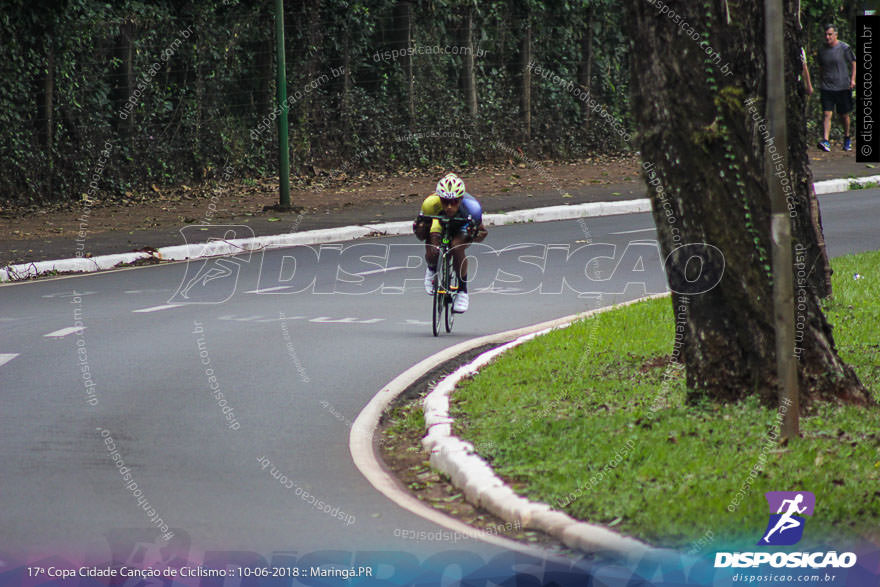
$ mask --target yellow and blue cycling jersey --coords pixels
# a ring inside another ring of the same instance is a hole
[[[471,226],[476,227],[480,226],[482,219],[482,209],[480,204],[474,197],[469,194],[465,193],[460,204],[457,212],[453,218],[453,231],[462,231]],[[443,214],[443,209],[440,197],[435,192],[424,200],[421,207],[421,211],[422,215],[437,216]],[[438,220],[433,219],[430,230],[431,233],[439,233],[443,231]]]

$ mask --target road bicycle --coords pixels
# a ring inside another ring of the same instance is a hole
[[[453,308],[459,287],[458,279],[453,268],[453,257],[451,249],[451,245],[453,234],[450,228],[450,219],[445,216],[433,216],[425,215],[424,218],[435,219],[440,223],[442,228],[436,277],[436,282],[432,302],[432,328],[434,336],[438,336],[441,328],[441,321],[443,321],[447,334],[452,331],[454,320],[454,313]]]

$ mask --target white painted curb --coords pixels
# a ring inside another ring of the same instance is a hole
[[[287,234],[163,247],[153,252],[139,252],[38,262],[8,266],[0,270],[0,282],[17,281],[56,272],[60,273],[79,272],[85,273],[114,268],[119,265],[152,258],[167,261],[177,261],[257,251],[272,247],[284,247],[353,240],[371,236],[388,236],[412,234],[412,222],[400,221],[307,231]],[[591,203],[567,206],[559,206],[517,211],[501,214],[485,214],[484,221],[489,227],[525,222],[540,222],[650,211],[650,201],[645,199],[627,201]]]
[[[820,195],[831,193],[844,192],[854,188],[850,186],[857,184],[863,187],[867,184],[872,183],[880,183],[880,175],[847,179],[839,179],[822,181],[814,184],[815,194]]]
[[[0,270],[0,282],[22,280],[55,272],[79,272],[86,273],[113,268],[119,265],[152,258],[167,261],[178,261],[251,252],[273,247],[317,244],[362,238],[376,232],[371,226],[348,226],[339,228],[315,230],[305,232],[240,239],[222,240],[200,243],[162,247],[152,252],[140,252],[106,255],[89,258],[81,257],[8,266]]]
[[[375,450],[375,433],[383,414],[395,399],[431,369],[468,351],[489,344],[503,344],[477,357],[475,362],[461,368],[438,385],[441,391],[424,405],[428,434],[423,442],[430,445],[432,467],[438,460],[450,463],[449,475],[471,503],[489,510],[508,522],[520,522],[522,527],[539,529],[558,538],[566,545],[583,551],[612,553],[630,560],[640,560],[644,557],[662,557],[668,550],[655,548],[602,527],[577,521],[563,513],[552,510],[549,505],[532,502],[519,497],[497,477],[488,465],[473,453],[473,446],[451,435],[451,419],[448,415],[448,394],[454,386],[450,378],[457,374],[461,377],[477,370],[475,363],[482,360],[487,362],[511,346],[555,328],[565,327],[577,320],[611,308],[589,311],[497,334],[484,336],[457,344],[421,361],[398,376],[379,391],[358,415],[351,428],[349,448],[356,466],[374,487],[402,507],[433,522],[459,532],[473,535],[475,529],[423,503],[401,487],[399,481],[380,463]],[[485,541],[521,550],[525,546],[505,538],[481,532],[477,537]],[[669,294],[659,294],[613,306],[618,307]]]
[[[489,464],[475,453],[473,445],[451,434],[452,419],[449,415],[449,397],[461,379],[472,376],[498,356],[510,349],[552,330],[567,327],[577,319],[669,294],[658,294],[608,307],[590,311],[551,327],[522,335],[512,341],[483,353],[439,382],[423,401],[426,435],[422,441],[423,448],[429,453],[432,467],[447,475],[455,486],[463,491],[465,498],[475,506],[484,508],[507,522],[517,522],[524,528],[536,529],[555,537],[568,546],[586,552],[603,552],[637,559],[661,550],[598,525],[586,523],[572,518],[566,514],[552,509],[550,505],[531,501],[519,496],[496,475]]]
[[[508,212],[503,214],[484,214],[484,223],[490,226],[497,226],[517,223],[565,220],[588,217],[595,217],[624,214],[647,212],[651,210],[650,199],[645,198],[641,199],[614,202],[601,202],[556,206]]]
[[[528,333],[572,321],[583,314],[578,314],[532,326],[480,337],[459,343],[419,362],[399,375],[380,390],[360,412],[351,427],[349,449],[354,463],[369,482],[380,492],[401,507],[432,522],[467,536],[472,536],[486,542],[514,550],[534,554],[535,549],[500,536],[477,531],[472,527],[433,508],[416,498],[401,486],[400,482],[386,468],[377,457],[374,446],[374,436],[383,414],[395,399],[427,372],[438,365],[474,348],[489,344],[499,344]]]
[[[87,273],[110,269],[120,265],[153,258],[169,261],[178,261],[262,250],[266,248],[317,244],[350,240],[379,235],[403,235],[411,233],[411,222],[402,221],[316,230],[270,236],[163,247],[153,252],[133,252],[86,258],[81,257],[13,265],[0,269],[0,282],[17,281],[53,273]],[[528,222],[541,222],[646,212],[651,210],[650,200],[646,198],[615,202],[602,202],[556,206],[510,212],[502,214],[486,214],[483,219],[487,226],[497,226]],[[872,176],[867,178],[830,180],[813,184],[817,194],[822,194],[848,190],[851,183],[865,184],[871,182],[880,182],[880,176]]]

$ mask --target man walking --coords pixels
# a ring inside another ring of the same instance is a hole
[[[831,146],[829,140],[832,116],[835,108],[842,119],[844,128],[844,136],[843,151],[851,151],[850,126],[850,113],[853,108],[852,92],[856,82],[856,61],[853,51],[846,43],[839,41],[837,27],[832,24],[825,26],[825,37],[826,45],[819,50],[818,59],[820,70],[820,85],[823,114],[823,139],[817,146],[824,151],[831,151]]]

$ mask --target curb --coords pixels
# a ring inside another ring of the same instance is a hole
[[[286,234],[163,247],[149,252],[136,252],[106,255],[89,258],[81,257],[13,265],[0,269],[0,282],[18,281],[53,273],[87,273],[110,269],[148,259],[156,259],[162,261],[182,261],[222,255],[230,255],[258,251],[273,247],[285,247],[353,240],[376,236],[390,236],[411,234],[412,223],[407,221],[357,225]],[[602,202],[573,205],[565,205],[484,215],[484,222],[489,226],[497,226],[527,222],[541,222],[644,212],[650,211],[650,199],[639,199],[619,202]],[[221,225],[189,225],[195,227],[208,227]]]
[[[449,415],[449,397],[461,379],[475,375],[480,369],[508,350],[553,330],[566,328],[575,320],[647,300],[669,296],[665,293],[645,297],[603,308],[593,310],[565,319],[563,323],[519,336],[510,342],[485,352],[443,379],[423,400],[426,434],[422,441],[423,448],[430,453],[430,465],[451,479],[452,484],[462,491],[466,500],[478,507],[484,508],[507,522],[519,522],[523,528],[536,529],[555,537],[569,547],[583,551],[609,553],[617,556],[641,558],[652,553],[662,553],[664,549],[658,549],[640,541],[620,534],[602,526],[576,520],[544,503],[530,501],[516,494],[474,450],[473,445],[453,435],[451,429],[453,420]]]
[[[403,235],[411,233],[411,223],[406,221],[358,225],[269,236],[163,247],[149,252],[134,252],[104,255],[88,258],[83,257],[27,263],[7,266],[0,269],[0,283],[20,281],[53,273],[88,273],[111,269],[149,259],[164,261],[180,261],[258,251],[271,247],[284,247],[302,245],[310,245],[358,239],[367,237]],[[542,222],[645,212],[651,211],[650,199],[642,199],[614,202],[600,202],[571,205],[563,205],[516,211],[500,214],[484,214],[484,221],[488,227],[528,222]],[[854,179],[841,179],[816,182],[814,188],[817,195],[849,190],[852,184],[880,183],[880,175]],[[189,225],[194,226],[219,226],[215,225]]]
[[[839,179],[822,181],[814,184],[815,194],[820,195],[831,193],[844,192],[853,189],[860,189],[871,183],[880,183],[880,175],[876,175],[866,177],[847,179]],[[854,184],[860,186],[857,188],[852,187]]]
[[[421,361],[400,374],[381,389],[360,412],[352,424],[349,440],[349,450],[355,465],[373,487],[399,506],[434,523],[465,535],[474,535],[474,528],[431,507],[416,498],[402,487],[396,477],[392,475],[380,461],[376,454],[375,432],[385,411],[398,396],[434,367],[472,349],[488,344],[501,344],[522,335],[548,328],[580,316],[575,315],[532,326],[480,337],[459,343]],[[513,550],[534,554],[536,550],[513,540],[481,532],[477,537],[482,541]]]
[[[392,380],[375,395],[355,419],[351,429],[349,447],[355,465],[374,487],[400,506],[433,522],[459,532],[474,534],[473,528],[425,504],[406,491],[377,458],[375,432],[385,411],[395,399],[431,369],[472,349],[489,344],[502,345],[481,355],[442,380],[424,401],[427,433],[422,445],[431,452],[430,464],[450,476],[454,485],[463,491],[468,501],[491,512],[507,522],[519,522],[525,528],[538,529],[559,539],[568,546],[582,551],[613,554],[631,560],[660,556],[669,552],[621,535],[602,527],[578,521],[541,503],[531,502],[518,496],[496,476],[489,465],[473,453],[473,446],[451,435],[451,419],[448,415],[449,395],[459,378],[475,373],[478,368],[509,348],[554,329],[566,327],[576,320],[604,311],[669,294],[657,294],[605,308],[596,309],[521,328],[477,338],[457,344],[419,362]],[[477,536],[484,541],[522,550],[524,546],[512,540],[483,533]]]

